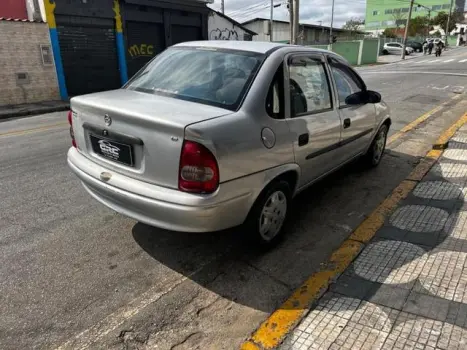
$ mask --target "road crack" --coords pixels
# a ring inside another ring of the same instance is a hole
[[[203,336],[203,333],[201,332],[193,332],[189,334],[180,342],[171,346],[170,350],[174,350],[181,349],[181,347],[185,344],[193,341],[196,342],[200,340]],[[193,346],[191,346],[195,344],[186,344],[189,346],[186,348],[193,348]]]

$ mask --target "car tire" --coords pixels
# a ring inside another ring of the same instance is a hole
[[[366,166],[371,168],[373,167],[377,167],[380,163],[385,151],[386,147],[388,131],[389,131],[388,125],[384,124],[380,128],[376,134],[370,147],[365,155],[364,154],[363,161]]]
[[[388,51],[384,49],[383,52],[382,50],[383,55],[387,55],[390,53]]]
[[[251,241],[258,247],[264,249],[268,249],[276,245],[283,237],[284,229],[290,211],[292,199],[292,192],[289,183],[284,180],[275,180],[265,188],[257,199],[250,212],[244,224],[245,231],[247,238]]]

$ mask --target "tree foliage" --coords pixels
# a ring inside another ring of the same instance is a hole
[[[353,32],[358,31],[359,27],[365,23],[363,19],[359,18],[352,18],[346,22],[342,28],[351,32]]]
[[[397,36],[393,29],[389,28],[387,28],[383,31],[382,35],[383,37],[390,38],[396,38]]]
[[[414,18],[410,20],[408,35],[411,36],[427,36],[430,28],[430,22],[428,18],[429,17],[420,16]]]
[[[446,27],[448,20],[449,14],[445,12],[440,12],[432,19],[431,24],[434,25],[439,25],[443,30],[443,32],[446,28]],[[460,23],[464,20],[463,13],[458,11],[456,11],[451,14],[451,18],[449,24],[448,33],[452,32],[456,27],[456,23]]]

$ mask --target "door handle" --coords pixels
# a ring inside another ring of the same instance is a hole
[[[308,144],[309,140],[309,134],[308,133],[300,135],[298,139],[298,143],[299,147],[303,146],[307,144]]]
[[[343,125],[344,129],[349,128],[351,126],[351,122],[350,118],[345,118],[347,119],[344,119]]]

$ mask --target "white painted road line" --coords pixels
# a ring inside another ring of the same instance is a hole
[[[467,62],[467,59],[462,59],[464,60],[460,60],[459,63],[462,63]]]
[[[454,59],[449,59],[445,61],[443,62],[446,63],[454,61]]]
[[[437,75],[452,76],[456,76],[467,77],[467,73],[453,73],[449,72],[427,71],[422,71],[406,70],[378,71],[368,71],[362,70],[361,72],[362,76],[364,74],[405,74],[403,75],[412,74],[424,74]]]
[[[442,60],[440,59],[436,59],[434,60],[428,61],[428,63],[432,63],[439,62]]]

